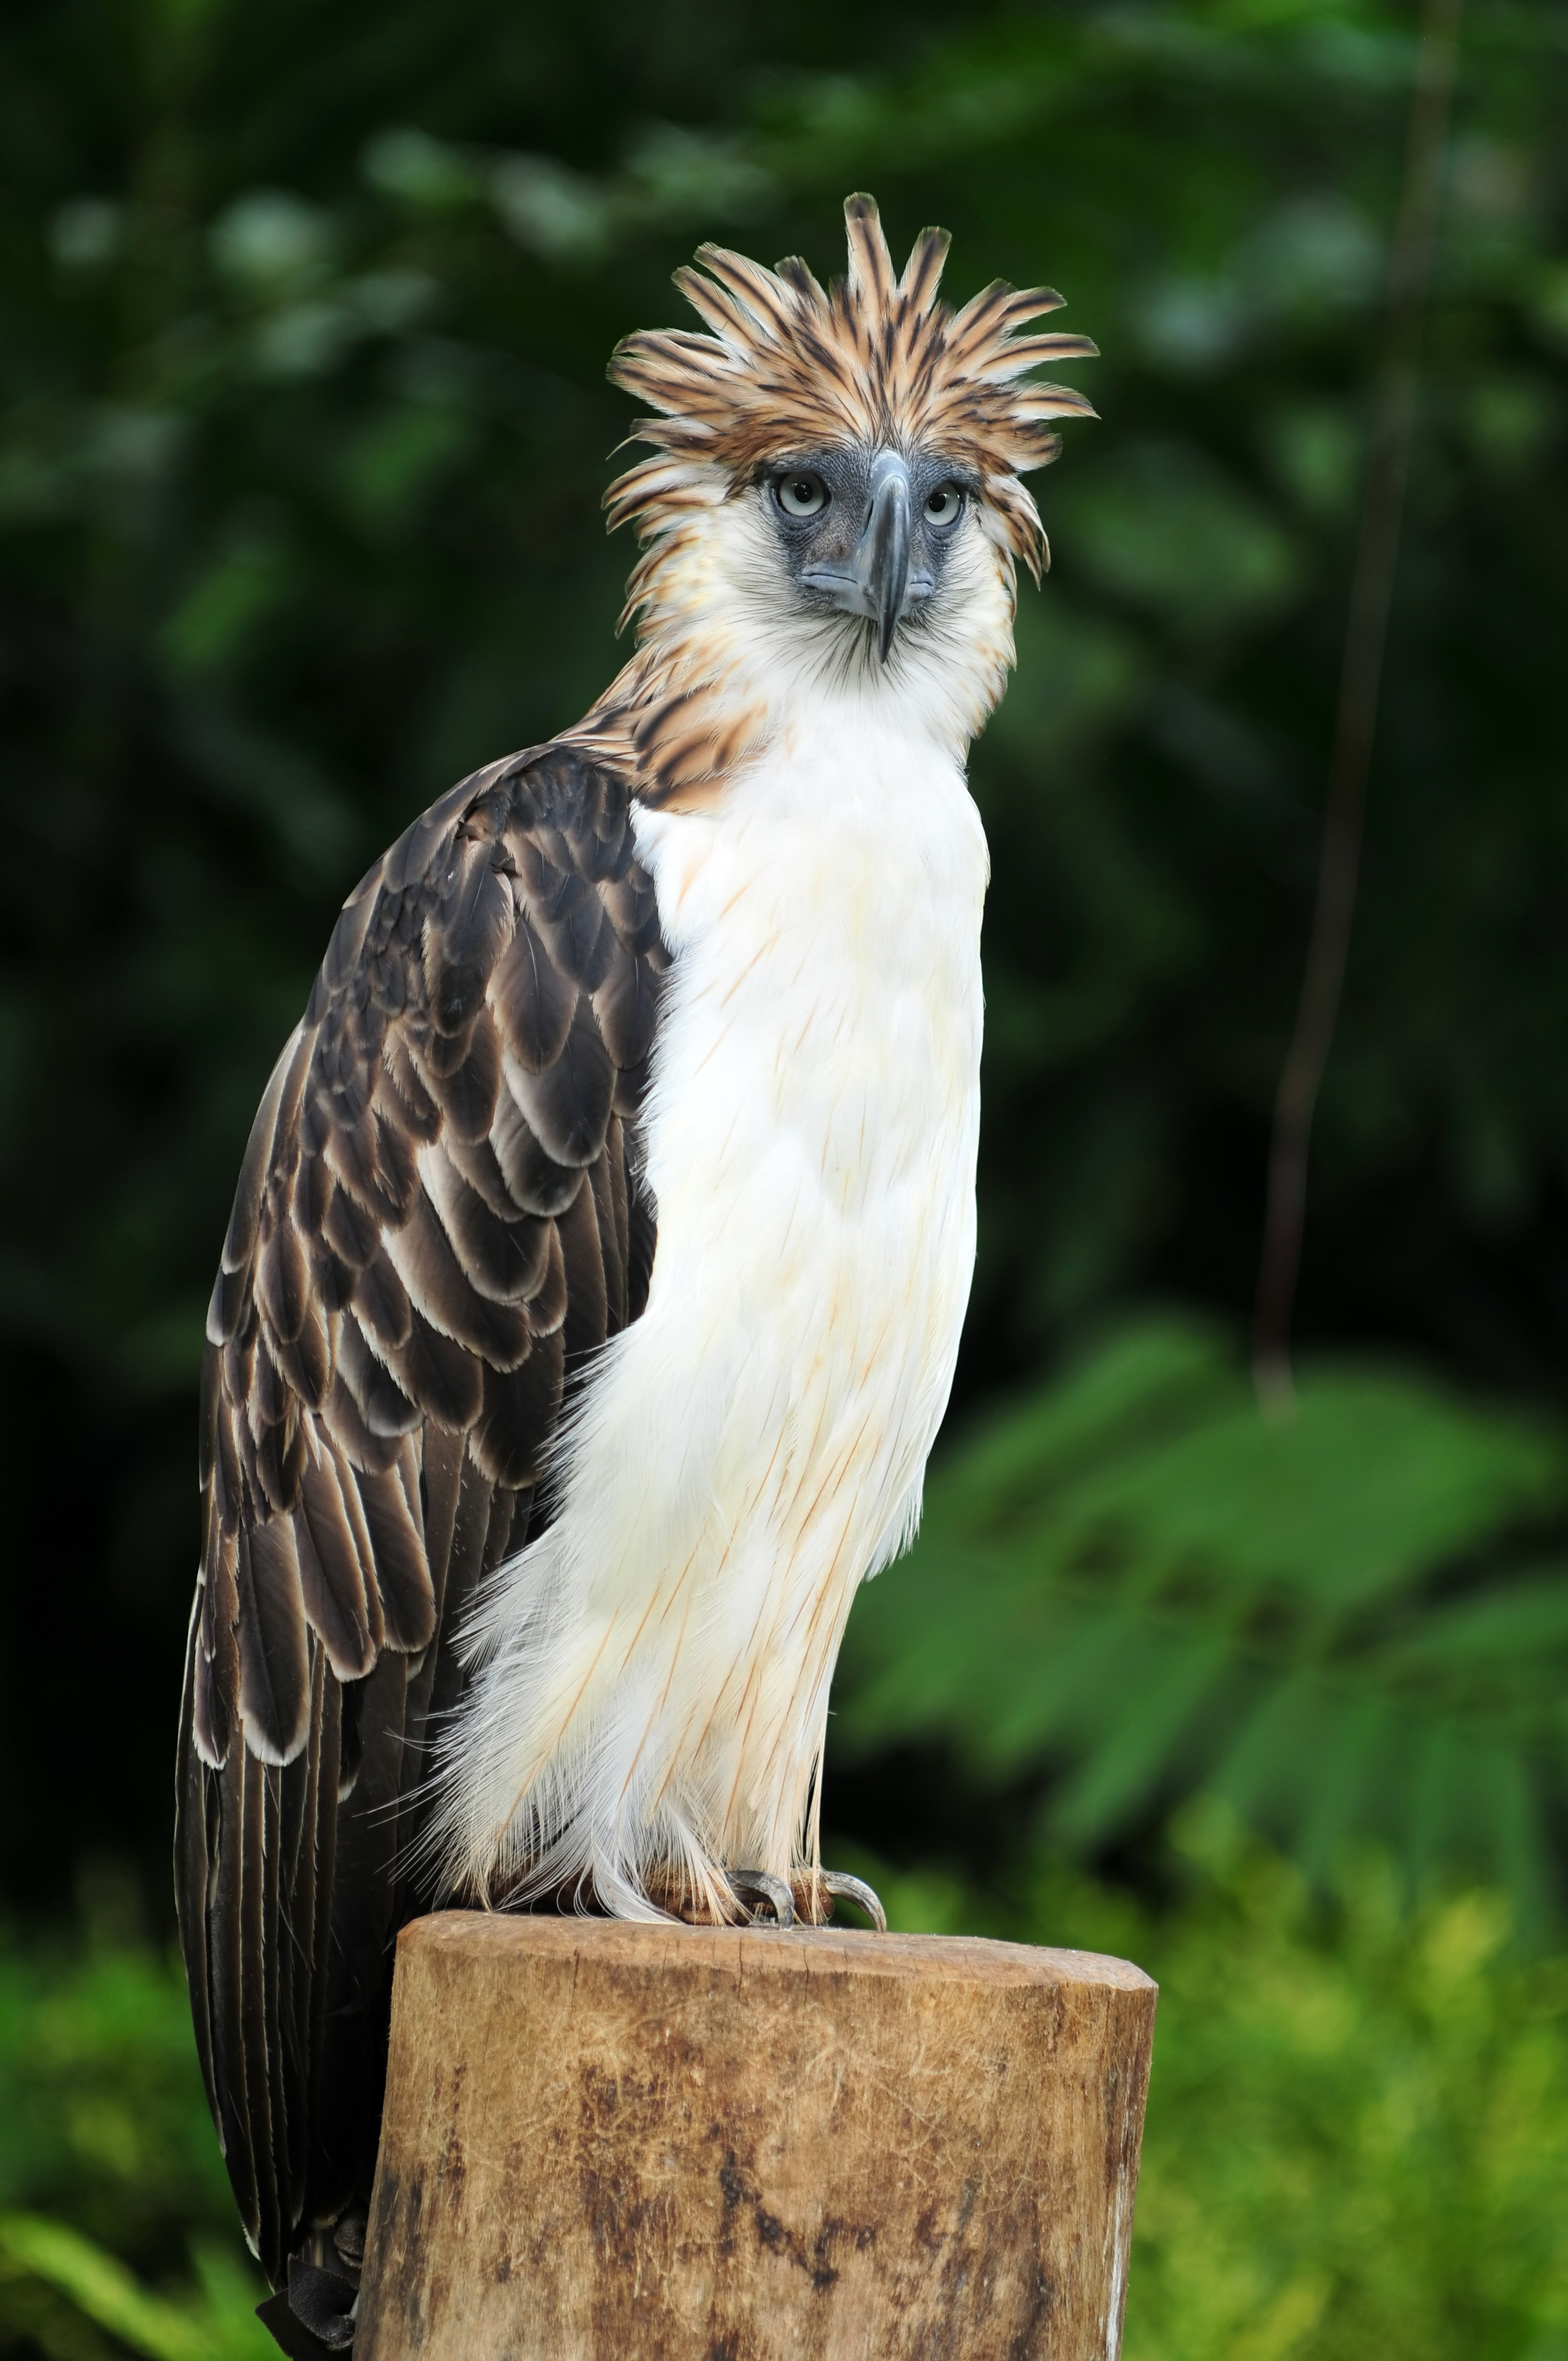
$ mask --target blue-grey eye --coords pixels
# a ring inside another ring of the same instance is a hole
[[[806,472],[792,472],[776,478],[773,486],[774,497],[782,511],[791,519],[805,520],[820,514],[828,506],[830,496],[826,485],[818,476]]]
[[[964,496],[959,487],[949,482],[939,486],[928,496],[924,511],[927,522],[939,528],[949,527],[956,522],[962,511]]]

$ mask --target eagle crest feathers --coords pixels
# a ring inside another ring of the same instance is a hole
[[[674,280],[711,333],[650,331],[631,335],[615,349],[610,379],[661,414],[638,423],[632,434],[656,451],[624,474],[606,494],[612,526],[633,522],[644,542],[674,526],[692,506],[707,504],[715,474],[744,483],[766,459],[843,441],[938,451],[977,478],[1014,554],[1037,578],[1046,548],[1036,508],[1018,477],[1056,458],[1060,444],[1048,421],[1094,412],[1084,394],[1029,374],[1042,364],[1096,354],[1091,340],[1073,334],[1024,333],[1032,322],[1060,308],[1064,299],[1048,287],[1019,291],[995,280],[956,312],[938,298],[949,235],[929,227],[917,237],[902,275],[896,276],[874,199],[862,192],[846,201],[849,269],[826,291],[798,256],[771,270],[731,250],[706,244]]]

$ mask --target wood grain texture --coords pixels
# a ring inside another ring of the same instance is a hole
[[[440,1914],[408,1926],[399,1939],[387,2101],[355,2352],[360,2361],[1113,2361],[1118,2348],[1157,1988],[1136,1967],[1096,1956],[961,1938],[648,1926],[562,1918]]]

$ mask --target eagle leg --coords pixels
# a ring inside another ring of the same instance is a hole
[[[756,1908],[745,1908],[749,1900],[764,1904],[772,1909],[775,1925],[782,1928],[791,1927],[795,1922],[795,1902],[789,1883],[763,1871],[738,1869],[727,1872],[728,1884],[745,1912],[746,1923],[756,1924]]]
[[[869,1920],[873,1930],[882,1935],[888,1931],[885,1911],[878,1894],[869,1883],[850,1873],[816,1870],[798,1881],[795,1890],[796,1916],[811,1925],[823,1925],[832,1916],[832,1901],[839,1899],[851,1903]]]
[[[353,2283],[296,2254],[289,2261],[286,2286],[257,2308],[257,2314],[290,2361],[327,2361],[327,2356],[350,2350],[354,2341],[357,2291]]]

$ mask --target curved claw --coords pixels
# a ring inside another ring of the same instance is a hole
[[[727,1872],[729,1884],[738,1899],[743,1900],[749,1895],[765,1903],[772,1908],[776,1925],[783,1929],[795,1925],[795,1914],[791,1888],[786,1882],[761,1870],[731,1870]]]
[[[881,1935],[888,1932],[885,1911],[877,1894],[867,1883],[849,1873],[823,1871],[818,1873],[819,1883],[830,1895],[850,1901],[871,1920],[873,1929]]]

